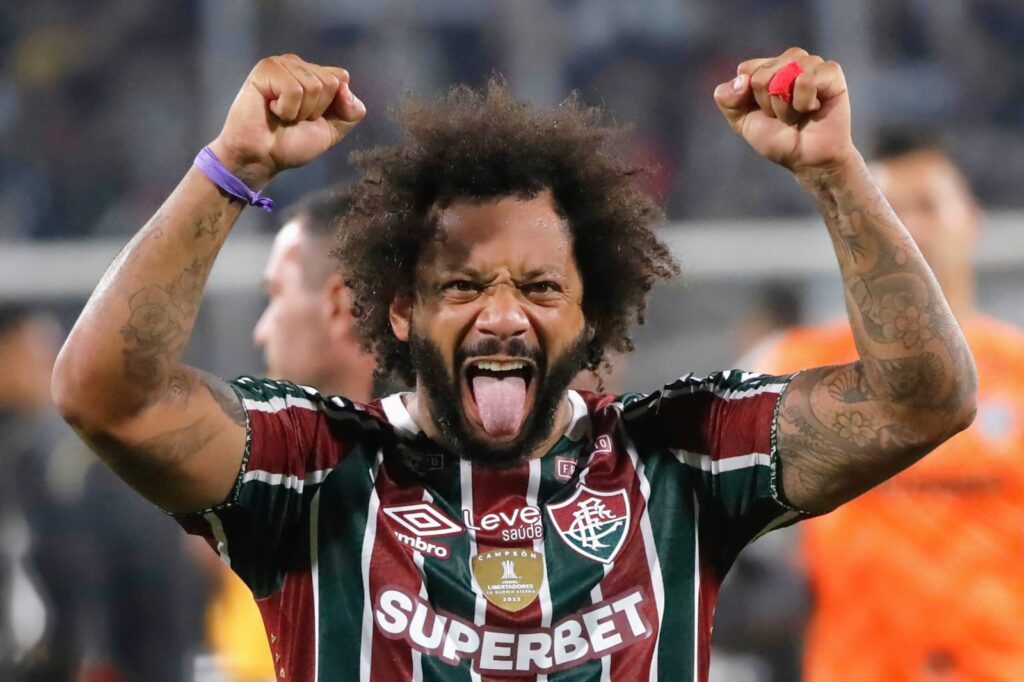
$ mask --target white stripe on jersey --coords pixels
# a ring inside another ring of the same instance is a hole
[[[369,470],[370,479],[372,484],[368,507],[366,524],[361,551],[361,573],[364,600],[362,618],[360,650],[360,682],[370,682],[374,625],[373,620],[373,608],[370,591],[370,567],[375,541],[378,511],[380,503],[375,484],[379,468],[383,460],[383,449],[377,451],[374,463]]]
[[[244,398],[242,402],[244,407],[247,411],[252,411],[274,413],[293,407],[314,411],[318,411],[318,406],[310,400],[305,398],[300,398],[289,395],[285,397],[274,396],[266,400],[258,400],[250,398]]]
[[[679,449],[670,449],[677,460],[683,464],[704,471],[708,471],[715,475],[726,472],[759,466],[770,466],[770,455],[763,453],[752,453],[713,460],[710,456]]]
[[[310,551],[311,585],[313,604],[314,648],[314,669],[313,680],[319,680],[319,656],[320,640],[319,615],[320,609],[319,590],[318,559],[319,510],[321,490],[317,490],[313,497],[310,507]]]
[[[215,512],[209,512],[203,515],[206,520],[210,525],[213,536],[217,543],[216,549],[221,560],[230,568],[231,566],[231,561],[228,549],[228,541],[221,521]]]
[[[273,473],[263,470],[254,470],[246,472],[243,478],[243,485],[255,480],[266,484],[280,486],[288,489],[292,489],[299,493],[303,492],[304,486],[320,484],[333,469],[318,470],[306,473],[304,477],[300,478],[296,475]]]
[[[473,511],[472,467],[469,461],[460,458],[460,477],[461,499],[462,508]],[[471,569],[470,573],[472,588],[475,594],[474,617],[474,625],[481,626],[485,624],[486,616],[486,600],[482,589],[477,580],[475,573]],[[469,542],[469,553],[470,557],[476,556],[477,546],[475,531],[466,529]],[[480,674],[471,668],[470,673],[472,682],[481,682]]]
[[[586,436],[590,429],[590,419],[589,411],[585,402],[578,392],[572,390],[568,390],[567,395],[572,411],[570,421],[564,434],[566,438],[572,441],[577,442],[581,440]]]
[[[632,463],[638,479],[640,491],[644,499],[644,511],[640,520],[640,526],[657,613],[656,638],[649,678],[652,682],[658,681],[658,654],[662,629],[665,597],[663,580],[649,513],[650,484],[645,473],[645,465],[640,459],[634,444],[620,421],[620,433],[623,444]]]
[[[420,432],[420,428],[412,418],[403,402],[402,393],[396,393],[381,399],[380,404],[387,420],[398,433],[410,437],[414,437]]]
[[[681,395],[700,393],[710,393],[724,400],[734,400],[746,398],[766,393],[780,394],[786,387],[787,382],[772,382],[753,388],[742,390],[727,388],[701,377],[697,377],[691,373],[681,377],[678,381],[689,382],[678,388],[665,387],[662,392],[662,398],[669,398]],[[735,374],[740,374],[740,382],[765,376],[761,374],[748,372],[734,371],[722,373],[722,379],[729,379]]]
[[[540,459],[530,459],[529,464],[529,478],[525,504],[539,508],[538,499],[542,463]],[[552,605],[550,593],[549,578],[545,561],[542,566],[545,573],[542,578],[539,600],[541,615],[541,627],[550,627],[552,615]],[[533,539],[533,550],[545,557],[544,546],[544,537]],[[547,682],[547,674],[538,674],[535,682]]]
[[[413,560],[420,577],[421,584],[420,586],[419,595],[425,602],[429,602],[429,597],[427,592],[423,553],[418,550],[413,550]],[[417,647],[412,647],[412,682],[422,682],[423,677],[422,670],[422,653]],[[433,503],[433,497],[428,490],[424,489],[422,500],[428,504]]]

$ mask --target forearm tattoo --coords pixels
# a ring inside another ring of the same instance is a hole
[[[147,284],[127,296],[128,318],[119,331],[123,340],[123,374],[128,383],[142,390],[152,402],[187,403],[201,387],[205,388],[221,410],[233,423],[244,426],[245,416],[237,395],[221,380],[212,375],[180,364],[179,359],[189,339],[201,303],[203,291],[214,261],[224,225],[225,212],[221,209],[214,209],[191,222],[193,233],[183,235],[184,241],[214,240],[214,245],[203,246],[203,255],[194,258],[171,280],[164,284]],[[168,219],[161,210],[154,216],[146,230],[148,237],[155,240],[165,239]],[[201,439],[188,437],[187,429],[159,436],[151,444],[155,446],[165,437],[177,442],[197,444]],[[189,428],[198,428],[198,423]]]
[[[191,396],[194,380],[182,376],[177,362],[189,338],[201,300],[202,291],[214,260],[214,253],[194,260],[175,280],[163,285],[148,285],[137,290],[128,297],[129,317],[120,332],[125,344],[123,355],[124,376],[130,383],[160,394],[161,398],[168,394],[177,394],[184,399]]]
[[[864,168],[850,186],[836,189],[832,178],[822,177],[808,184],[823,214],[839,260],[849,315],[861,361],[844,366],[819,368],[802,373],[792,382],[781,405],[777,442],[784,466],[786,491],[790,498],[829,508],[865,490],[913,462],[950,433],[950,425],[960,423],[970,407],[975,382],[972,358],[941,292],[923,258]]]

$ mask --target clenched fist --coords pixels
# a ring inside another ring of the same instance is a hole
[[[839,64],[808,53],[801,48],[792,48],[777,57],[747,60],[738,66],[736,78],[717,87],[714,94],[717,105],[730,124],[759,154],[796,172],[824,169],[840,165],[858,155],[852,143],[850,106],[845,78]],[[794,81],[791,100],[787,102],[783,97],[769,94],[769,82],[778,71],[795,59],[804,70]]]
[[[290,54],[262,59],[250,73],[231,106],[222,131],[210,147],[222,162],[255,189],[265,186],[277,172],[309,162],[340,141],[366,114],[365,106],[351,91],[349,74],[345,69],[315,65]]]

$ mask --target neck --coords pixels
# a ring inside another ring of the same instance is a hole
[[[426,394],[426,388],[418,381],[415,390],[412,394],[403,396],[403,401],[410,415],[419,428],[433,441],[451,449],[451,445],[439,430],[429,408],[429,400]],[[530,460],[540,458],[554,446],[566,431],[572,416],[572,406],[566,393],[560,401],[550,434],[527,455],[526,459]]]
[[[344,373],[338,373],[323,377],[320,382],[312,384],[318,388],[322,393],[329,395],[338,395],[357,403],[364,404],[370,401],[373,396],[373,366],[366,370],[349,366]]]

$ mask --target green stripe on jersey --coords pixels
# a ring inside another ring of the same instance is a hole
[[[445,610],[470,622],[474,619],[475,599],[471,589],[469,532],[464,532],[446,542],[451,554],[448,559],[438,559],[423,553],[425,582],[432,608]],[[462,525],[461,474],[457,475],[428,477],[431,484],[427,489],[433,496],[433,504],[451,519]],[[460,662],[459,666],[453,666],[436,657],[425,655],[421,656],[423,682],[468,682],[471,678],[471,660],[467,659]],[[445,470],[460,468],[459,459],[448,456],[445,461]]]
[[[637,451],[644,468],[644,474],[651,487],[647,508],[660,567],[664,592],[664,606],[656,656],[659,679],[687,679],[685,673],[694,669],[695,633],[694,622],[697,606],[694,589],[695,563],[695,540],[694,507],[695,493],[699,487],[696,482],[691,483],[694,472],[677,461],[665,449],[659,452],[646,447],[638,447]]]
[[[552,626],[562,619],[590,606],[592,602],[590,586],[596,585],[604,576],[603,565],[582,557],[570,548],[558,535],[558,531],[552,527],[548,513],[542,513],[544,528],[544,554],[552,606]],[[538,493],[538,505],[543,509],[557,493],[561,492],[563,498],[573,494],[576,487],[557,480],[555,476],[555,456],[579,456],[582,445],[563,437],[542,461],[542,476],[540,489]],[[590,682],[601,679],[601,659],[592,659],[575,667],[547,674],[549,682]],[[587,460],[577,461],[577,470],[586,465]]]
[[[360,445],[354,448],[338,465],[321,487],[317,517],[311,521],[318,526],[318,554],[319,612],[318,616],[319,642],[325,644],[319,651],[318,670],[331,671],[332,679],[359,680],[364,587],[362,577],[361,552],[372,485],[369,472],[376,458],[377,451]],[[308,646],[317,645],[311,641]]]

